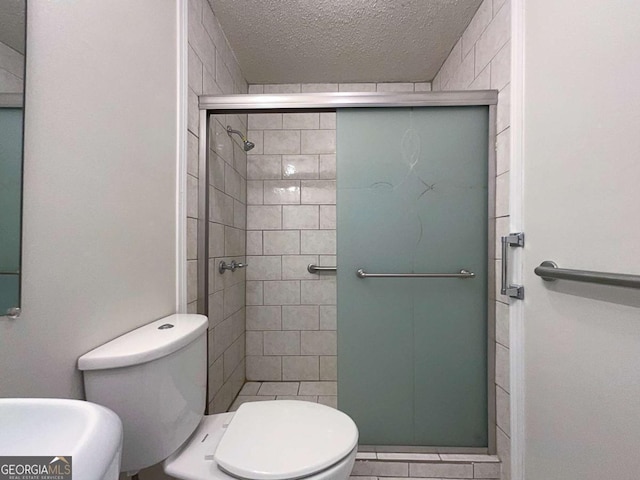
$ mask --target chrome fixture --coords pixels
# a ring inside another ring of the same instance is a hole
[[[313,264],[309,264],[307,268],[308,272],[312,274],[318,274],[324,272],[336,272],[338,267],[334,266],[318,266]]]
[[[610,273],[606,272],[590,271],[559,268],[555,262],[551,261],[543,261],[541,265],[535,268],[534,273],[546,281],[553,281],[560,279],[599,284],[635,288],[640,288],[640,275]]]
[[[220,260],[218,269],[220,274],[224,274],[225,270],[229,270],[234,273],[236,269],[244,268],[249,265],[246,263],[237,262],[233,259],[228,265],[225,261],[221,261]]]
[[[510,233],[509,235],[501,237],[502,254],[501,287],[500,293],[511,298],[524,299],[524,286],[513,284],[506,285],[508,284],[507,278],[508,274],[508,247],[524,247],[524,233],[520,232],[518,233]]]
[[[470,279],[475,277],[475,273],[463,269],[458,273],[385,273],[367,273],[362,269],[358,269],[356,273],[357,276],[362,279],[367,278],[453,278]]]
[[[232,129],[232,127],[228,125],[226,130],[229,136],[233,134],[237,134],[242,139],[243,143],[243,147],[245,152],[250,150],[254,148],[255,144],[252,142],[247,140],[247,139],[240,131]]]

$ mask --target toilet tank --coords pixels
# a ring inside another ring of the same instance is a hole
[[[206,399],[206,375],[207,369],[206,350],[207,317],[193,314],[175,314],[146,325],[119,337],[91,351],[79,358],[78,367],[83,373],[86,397],[89,401],[106,406],[115,412],[123,422],[123,446],[121,471],[134,472],[162,461],[176,450],[195,430],[204,415]]]

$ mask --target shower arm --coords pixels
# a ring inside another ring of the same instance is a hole
[[[234,129],[229,126],[228,125],[226,130],[228,134],[228,135],[235,134],[239,135],[243,142],[247,142],[247,138],[239,131]]]

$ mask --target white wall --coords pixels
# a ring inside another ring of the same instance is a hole
[[[176,235],[177,69],[177,9],[175,0],[53,2],[38,0],[29,2],[24,179],[22,314],[17,320],[0,319],[0,396],[83,397],[82,382],[76,368],[76,359],[86,351],[136,327],[176,311],[175,239]]]
[[[524,216],[527,244],[524,249],[526,294],[524,323],[525,359],[525,476],[527,480],[583,479],[637,479],[640,471],[640,301],[637,290],[560,281],[548,285],[532,272],[543,260],[551,260],[566,268],[640,274],[640,135],[640,95],[636,92],[640,79],[640,2],[613,1],[525,0],[524,141]]]

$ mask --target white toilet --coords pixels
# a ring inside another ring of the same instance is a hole
[[[124,426],[124,435],[121,470],[131,474],[164,460],[164,469],[167,474],[184,480],[233,479],[256,480],[344,480],[348,478],[355,462],[358,437],[357,427],[347,415],[335,409],[311,402],[278,400],[243,404],[236,412],[205,416],[207,365],[207,318],[201,315],[176,314],[141,327],[95,349],[79,358],[78,366],[83,372],[87,400],[106,406],[120,416]]]

